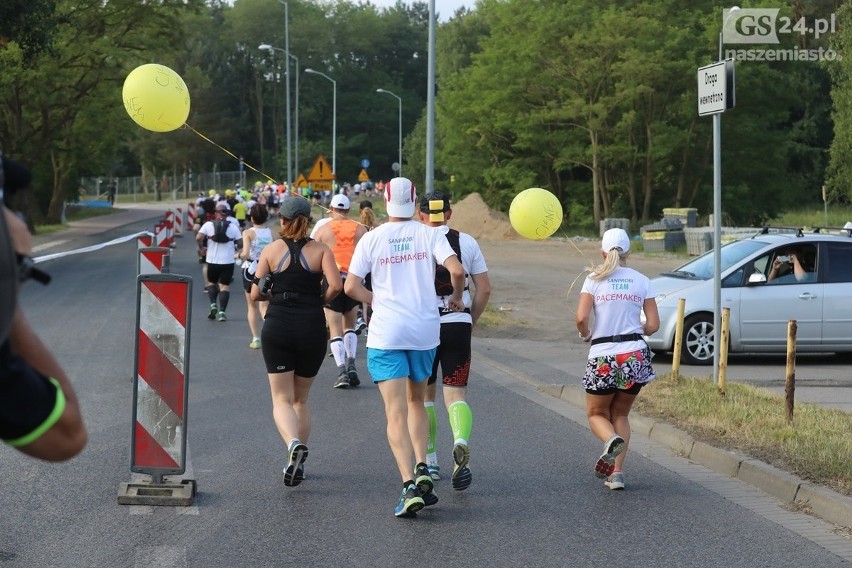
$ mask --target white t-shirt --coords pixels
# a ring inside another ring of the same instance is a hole
[[[592,338],[638,333],[642,334],[641,312],[645,299],[653,296],[649,279],[644,275],[629,267],[619,267],[604,280],[597,281],[587,277],[580,292],[591,294],[594,300]],[[613,343],[609,342],[590,346],[589,358],[607,355],[614,355],[643,349],[648,346],[642,339],[637,341]]]
[[[215,242],[212,238],[215,233],[215,230],[213,221],[206,221],[198,231],[208,237],[207,245],[206,262],[209,264],[231,264],[235,263],[234,254],[235,250],[233,241],[241,238],[241,232],[237,224],[229,222],[227,228],[226,236],[233,240],[225,243]]]
[[[363,235],[355,248],[349,269],[349,277],[363,277],[371,273],[373,296],[373,311],[367,343],[368,348],[411,350],[426,350],[438,347],[440,340],[440,318],[436,308],[434,282],[436,262],[442,264],[450,256],[455,255],[441,228],[433,228],[414,220],[385,223]]]
[[[459,244],[461,255],[461,260],[465,273],[465,289],[462,297],[465,308],[470,308],[472,304],[472,296],[467,288],[471,285],[469,275],[478,275],[488,271],[484,257],[476,240],[466,233],[459,232]],[[465,312],[450,312],[441,316],[441,323],[451,323],[455,322],[472,323],[472,315]],[[437,308],[446,307],[448,297],[436,296]],[[438,227],[446,237],[449,226]]]
[[[310,234],[310,238],[314,239],[319,229],[324,225],[331,221],[333,217],[325,217],[317,221]]]

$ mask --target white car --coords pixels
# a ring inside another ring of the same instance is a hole
[[[836,234],[797,231],[779,232],[764,229],[759,235],[725,244],[721,249],[721,305],[730,309],[729,353],[786,353],[788,320],[797,320],[796,352],[852,352],[852,230],[845,229]],[[683,363],[697,365],[712,364],[714,352],[714,254],[712,250],[674,270],[651,279],[661,321],[660,330],[645,339],[651,349],[662,352],[673,350],[678,299],[685,298],[682,356]]]

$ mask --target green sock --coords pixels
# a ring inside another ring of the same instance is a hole
[[[472,412],[468,404],[464,401],[458,401],[449,406],[448,412],[450,424],[454,438],[454,443],[463,443],[467,445],[472,431],[473,421]]]
[[[429,419],[429,434],[427,440],[427,449],[426,447],[427,454],[436,454],[437,420],[433,402],[424,402],[424,407]]]

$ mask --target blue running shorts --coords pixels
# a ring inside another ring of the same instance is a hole
[[[432,371],[432,367],[437,348],[425,350],[403,350],[367,348],[367,355],[368,370],[374,383],[388,380],[409,377],[415,382],[421,382],[428,379]]]

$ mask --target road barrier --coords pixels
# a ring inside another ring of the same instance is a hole
[[[164,247],[146,247],[138,249],[137,268],[137,275],[148,274],[160,274],[169,272],[170,258],[170,253],[171,249]]]
[[[131,472],[151,475],[151,482],[122,483],[119,490],[118,504],[168,505],[189,506],[196,491],[195,480],[184,480],[180,483],[166,483],[163,478],[167,475],[182,475],[186,469],[186,429],[189,357],[189,326],[191,319],[191,305],[192,279],[186,276],[167,274],[142,274],[137,277],[137,323],[133,385],[133,409],[131,443]]]

